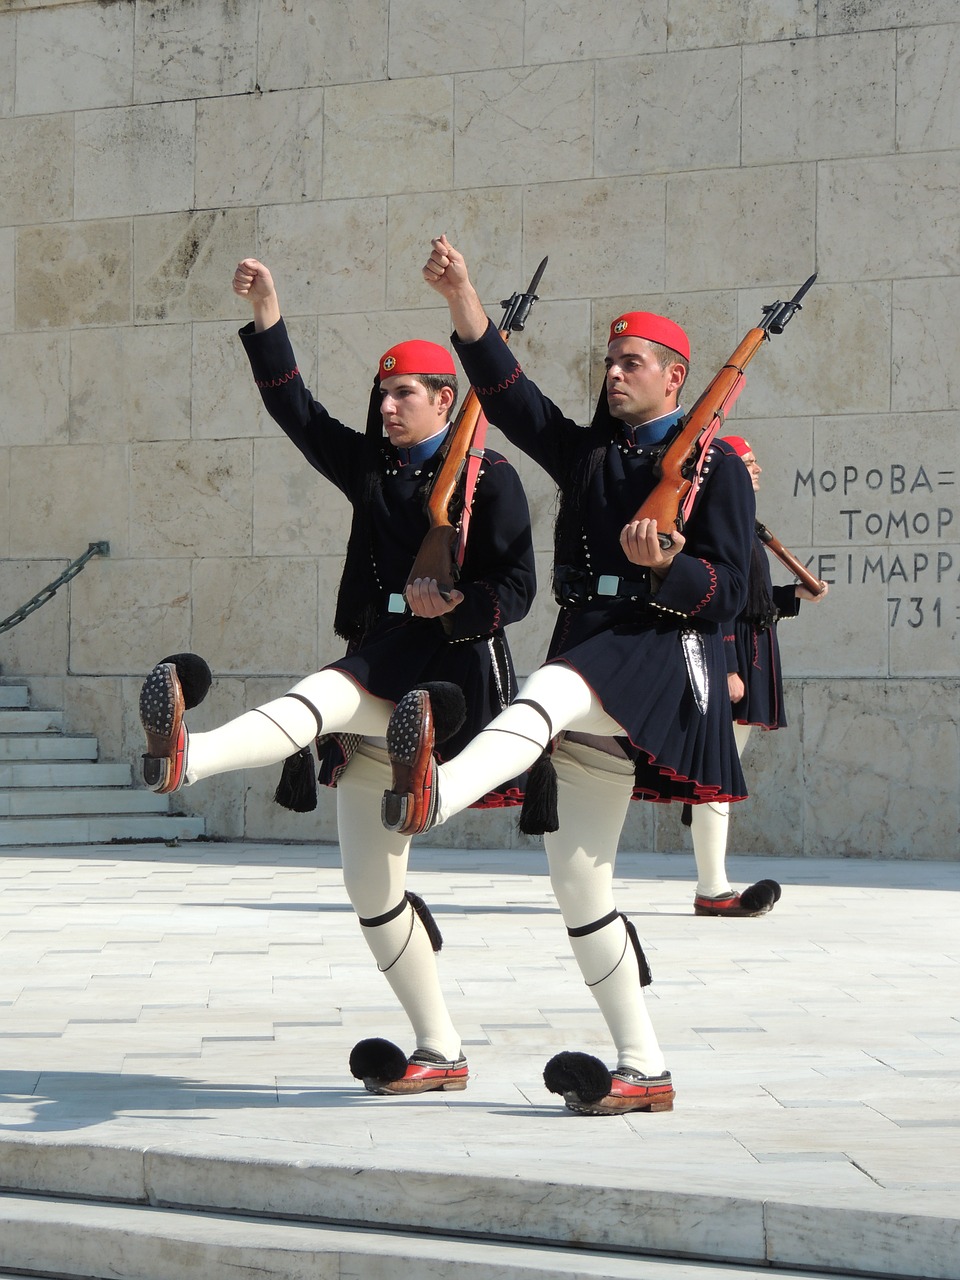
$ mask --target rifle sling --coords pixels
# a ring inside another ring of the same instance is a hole
[[[741,371],[729,390],[722,403],[716,410],[711,422],[702,434],[699,446],[699,451],[695,473],[690,489],[682,505],[682,518],[685,525],[688,518],[701,483],[702,471],[710,445],[720,428],[724,425],[727,413],[741,393],[746,380],[745,375]]]
[[[484,446],[487,424],[486,416],[481,412],[475,429],[471,446],[468,450],[464,494],[464,501],[459,538],[456,553],[456,563],[461,566],[465,555],[467,538],[472,511],[473,498],[484,454]]]

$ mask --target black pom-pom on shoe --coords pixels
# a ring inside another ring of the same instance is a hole
[[[462,728],[466,719],[466,704],[462,689],[452,682],[423,682],[415,687],[428,693],[433,717],[434,729],[434,741],[438,744],[450,738]]]
[[[545,1086],[550,1092],[560,1095],[575,1094],[583,1103],[592,1104],[609,1094],[612,1086],[612,1074],[603,1062],[588,1053],[564,1051],[556,1055],[546,1064],[543,1074]]]
[[[367,1078],[390,1081],[400,1079],[406,1071],[408,1059],[399,1046],[383,1038],[368,1038],[357,1043],[351,1051],[349,1058],[349,1067],[352,1074],[356,1079],[363,1080]]]
[[[771,879],[765,879],[757,883],[770,887],[768,888],[773,895],[773,900],[774,904],[780,899],[782,891],[779,883]]]
[[[162,659],[162,663],[174,664],[184,699],[184,709],[188,710],[202,702],[206,696],[212,684],[212,674],[206,661],[198,655],[191,653],[179,653]]]
[[[742,913],[750,915],[760,915],[769,912],[779,899],[781,895],[780,885],[775,881],[768,879],[764,879],[745,889],[740,895],[740,905]]]

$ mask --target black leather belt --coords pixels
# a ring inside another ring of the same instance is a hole
[[[637,567],[637,577],[629,579],[610,574],[592,575],[571,566],[556,566],[553,583],[554,597],[560,606],[576,608],[607,599],[622,599],[646,602],[650,596],[650,571]]]

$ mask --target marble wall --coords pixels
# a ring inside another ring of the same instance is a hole
[[[251,253],[271,264],[307,380],[346,421],[361,422],[373,365],[383,348],[412,333],[445,341],[446,311],[419,278],[430,235],[444,231],[465,251],[490,312],[550,254],[540,302],[517,347],[525,365],[573,417],[591,412],[609,317],[631,306],[668,311],[690,330],[695,356],[690,385],[701,388],[768,304],[819,272],[799,318],[757,356],[734,416],[764,465],[758,513],[781,540],[833,586],[828,602],[781,626],[791,729],[753,740],[745,762],[754,797],[736,811],[730,847],[741,851],[956,858],[960,820],[960,516],[957,432],[960,397],[960,29],[954,0],[652,0],[618,8],[586,0],[449,0],[180,0],[0,0],[0,489],[0,614],[8,615],[96,540],[111,547],[39,612],[0,639],[3,673],[28,676],[37,698],[67,709],[71,726],[99,735],[105,758],[137,757],[136,695],[142,673],[163,653],[191,648],[208,656],[218,680],[191,722],[209,726],[278,692],[337,652],[329,618],[342,558],[345,508],[264,416],[235,336],[246,310],[229,289],[235,261]],[[269,771],[227,777],[177,797],[220,837],[334,839],[333,796],[307,819],[276,810]],[[534,510],[544,589],[534,615],[512,638],[521,669],[535,667],[548,636],[552,488],[529,462],[517,458]],[[675,812],[636,804],[623,841],[628,848],[687,849]],[[467,815],[438,834],[468,846],[517,843],[510,815]]]

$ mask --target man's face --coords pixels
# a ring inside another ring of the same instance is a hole
[[[684,365],[670,362],[662,369],[649,341],[631,336],[623,336],[613,340],[608,346],[605,362],[606,373],[605,386],[610,414],[615,418],[634,426],[643,424],[676,408],[679,390],[685,375]]]
[[[386,435],[395,447],[409,448],[437,433],[446,423],[452,396],[450,388],[443,388],[433,396],[419,379],[412,375],[393,375],[380,380],[380,410]]]
[[[756,492],[759,491],[759,478],[762,470],[758,463],[752,450],[746,454],[741,455],[741,459],[746,467],[751,478],[753,490]]]

